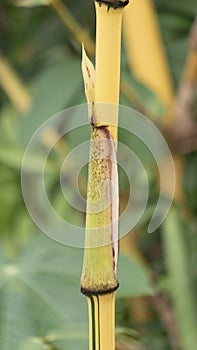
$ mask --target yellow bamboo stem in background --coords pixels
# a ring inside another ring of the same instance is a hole
[[[187,80],[190,84],[195,86],[197,78],[197,49],[195,50],[190,50],[190,51],[187,58],[185,70],[183,79]]]
[[[128,6],[128,11],[124,12],[123,27],[123,31],[128,58],[132,72],[136,77],[138,79],[155,93],[161,100],[166,108],[166,114],[164,122],[164,125],[169,127],[172,126],[174,118],[173,112],[174,94],[173,84],[167,59],[160,30],[156,12],[152,0],[139,0],[134,2],[133,6]],[[183,200],[183,195],[181,183],[183,163],[183,159],[178,156],[174,157],[176,177],[175,199],[179,202]],[[165,183],[165,194],[168,195],[170,186],[170,176]],[[166,172],[168,165],[168,161],[163,166]]]
[[[128,61],[131,70],[135,77],[155,93],[155,94],[161,101],[166,108],[167,114],[166,124],[172,123],[172,113],[169,113],[169,110],[172,106],[174,98],[173,84],[166,55],[164,49],[158,21],[153,3],[151,0],[137,0],[132,3],[134,4],[128,6],[127,11],[125,11],[123,19],[123,27],[124,41],[127,53]],[[142,297],[133,299],[131,310],[132,314],[137,322],[145,322],[150,316],[150,309],[146,299]],[[136,246],[136,243],[131,234],[130,238],[128,235],[121,241],[121,248],[124,252],[127,246],[127,253],[132,258],[142,264],[143,259]],[[166,181],[165,195],[170,187]],[[152,277],[152,274],[149,268],[147,267],[150,277]],[[168,164],[163,164],[164,168],[169,165]],[[178,192],[181,187],[177,187]],[[140,311],[138,314],[138,308]]]
[[[167,108],[171,107],[174,97],[173,86],[168,64],[161,37],[159,25],[152,0],[137,0],[130,4],[124,14],[123,23],[123,29],[126,49],[127,51],[129,63],[132,71],[137,78],[151,89],[161,100]]]
[[[17,74],[6,59],[0,54],[0,84],[12,103],[15,107],[20,113],[24,114],[29,111],[29,110],[31,106],[31,98],[19,77]]]

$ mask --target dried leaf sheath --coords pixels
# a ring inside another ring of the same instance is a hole
[[[82,291],[86,294],[100,294],[107,293],[117,288],[118,284],[116,276],[116,270],[118,250],[118,179],[116,155],[116,150],[114,142],[110,135],[109,131],[107,127],[93,127],[91,135],[90,154],[88,181],[87,208],[86,225],[86,246],[91,248],[86,248],[84,255],[84,265],[81,283]]]

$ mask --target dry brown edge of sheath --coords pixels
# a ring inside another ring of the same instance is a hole
[[[81,289],[81,293],[87,296],[93,295],[98,296],[96,295],[101,295],[110,294],[117,290],[119,286],[119,283],[116,283],[118,284],[114,287],[109,289],[103,290],[89,290],[87,289],[82,287]]]
[[[111,7],[115,9],[125,7],[127,4],[128,6],[129,0],[122,1],[120,0],[94,0],[97,2],[101,5],[104,4],[108,6],[109,9]]]

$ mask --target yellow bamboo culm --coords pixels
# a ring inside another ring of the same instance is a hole
[[[162,37],[159,25],[155,8],[152,0],[138,0],[133,3],[133,6],[128,6],[128,11],[125,11],[123,21],[123,31],[126,50],[131,70],[136,77],[136,78],[153,91],[160,99],[166,109],[165,119],[164,119],[163,123],[166,127],[170,127],[173,123],[174,117],[173,113],[174,95],[174,91],[172,78],[166,54],[164,48]],[[179,157],[174,157],[176,174],[176,180],[175,199],[180,202],[183,198],[183,195],[181,187],[181,179],[182,159]],[[170,177],[166,177],[164,193],[168,195],[171,190],[171,181]],[[163,163],[163,171],[168,172],[168,160]]]
[[[96,30],[96,73],[95,96],[96,113],[98,114],[96,121],[97,125],[113,124],[109,128],[112,137],[116,142],[117,136],[118,114],[118,108],[117,108],[119,101],[120,79],[120,59],[121,37],[121,29],[123,10],[122,8],[116,9],[111,8],[108,10],[106,5],[100,6],[98,2],[95,3],[96,9],[96,19],[97,23]],[[110,109],[110,115],[107,105],[102,105],[102,103],[110,103],[114,104],[114,108]]]
[[[172,78],[163,44],[162,38],[158,21],[155,8],[152,0],[137,0],[129,4],[127,9],[124,13],[123,20],[123,34],[127,57],[131,72],[136,78],[138,80],[150,89],[160,100],[166,109],[166,114],[164,123],[169,126],[172,122],[172,109],[174,98],[174,92]],[[121,240],[121,249],[128,254],[131,258],[136,260],[147,268],[143,261],[143,258],[137,248],[133,235],[135,236],[135,232],[130,236],[128,235]],[[135,311],[135,320],[142,322],[146,321],[150,311],[149,306],[145,298],[136,298],[135,302],[132,306]],[[171,186],[170,177],[166,177],[165,190],[165,196],[169,193]],[[176,188],[176,198],[180,198],[180,183]],[[163,166],[164,172],[168,167],[168,160]],[[152,275],[150,269],[147,270],[151,278]]]
[[[88,304],[89,322],[89,349],[93,350],[99,350],[101,349],[106,350],[110,350],[115,349],[115,339],[114,335],[115,323],[115,292],[110,294],[87,297]],[[107,328],[106,325],[105,318],[108,322]]]
[[[161,100],[163,102],[164,106],[168,108],[172,106],[174,96],[172,80],[165,52],[163,46],[158,20],[155,14],[155,9],[152,0],[137,0],[130,4],[124,14],[123,23],[123,31],[128,58],[131,69],[136,78],[151,89]]]
[[[120,61],[121,39],[121,26],[122,22],[123,8],[127,1],[119,0],[110,0],[108,1],[95,1],[96,15],[96,59],[95,84],[94,79],[85,85],[87,90],[95,85],[94,90],[94,94],[86,92],[87,100],[94,95],[92,114],[90,121],[93,125],[91,136],[93,141],[98,140],[106,134],[109,140],[113,140],[113,145],[117,140],[118,118],[119,90],[120,88]],[[114,244],[109,239],[107,245],[98,245],[93,248],[86,248],[84,251],[84,261],[81,282],[81,289],[83,293],[87,295],[89,315],[89,350],[115,350],[115,291],[118,286],[116,275],[117,243],[115,243],[116,249],[113,248]],[[110,204],[109,208],[94,214],[87,212],[86,219],[86,242],[90,242],[95,239],[95,235],[91,228],[103,227],[105,231],[105,225],[112,226],[114,211],[118,214],[118,197],[116,202]],[[97,190],[99,182],[106,178],[107,174],[103,173],[104,169],[106,173],[108,163],[106,161],[106,168],[103,167],[103,162],[96,161],[89,164],[88,187],[87,204],[97,197]],[[91,75],[92,67],[84,65],[84,76]],[[91,152],[97,153],[97,148],[91,145]],[[102,242],[103,231],[99,237]],[[112,233],[109,230],[109,237],[113,237]],[[105,128],[98,128],[103,125]],[[89,64],[87,59],[85,64]],[[92,244],[86,246],[92,247]]]

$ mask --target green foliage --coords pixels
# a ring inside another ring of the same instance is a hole
[[[184,235],[184,231],[181,222],[180,216],[176,208],[172,208],[170,213],[164,225],[164,244],[166,263],[171,281],[171,292],[174,299],[176,317],[177,319],[177,326],[181,343],[184,349],[192,350],[196,345],[197,340],[196,329],[197,320],[195,299],[193,292],[191,269],[189,263],[189,258],[188,243]]]
[[[185,194],[186,193],[189,205],[194,212],[195,213],[197,213],[197,200],[196,202],[197,194],[197,183],[196,179],[197,167],[197,153],[195,152],[194,152],[187,158],[186,163],[185,170],[183,180],[183,186],[185,190]]]
[[[119,260],[118,266],[119,276],[119,282],[120,286],[117,293],[117,297],[121,298],[125,298],[131,296],[137,296],[154,294],[153,289],[150,283],[148,275],[146,271],[140,264],[133,261],[123,255],[120,255]]]
[[[69,248],[54,242],[42,235],[30,241],[23,251],[14,258],[8,259],[2,251],[0,255],[0,273],[1,281],[0,286],[1,306],[0,329],[0,341],[2,348],[6,350],[14,348],[21,350],[28,344],[33,349],[40,349],[44,348],[44,344],[57,344],[58,349],[64,349],[70,346],[74,349],[77,349],[80,341],[80,349],[85,349],[87,346],[87,319],[86,300],[80,293],[80,278],[83,253],[82,249]],[[119,264],[119,274],[121,287],[117,295],[119,297],[127,297],[133,295],[148,294],[152,292],[148,279],[143,268],[127,259],[121,254]],[[138,283],[135,282],[135,276],[137,277]],[[27,339],[34,336],[33,340]],[[133,278],[128,278],[130,274]]]

